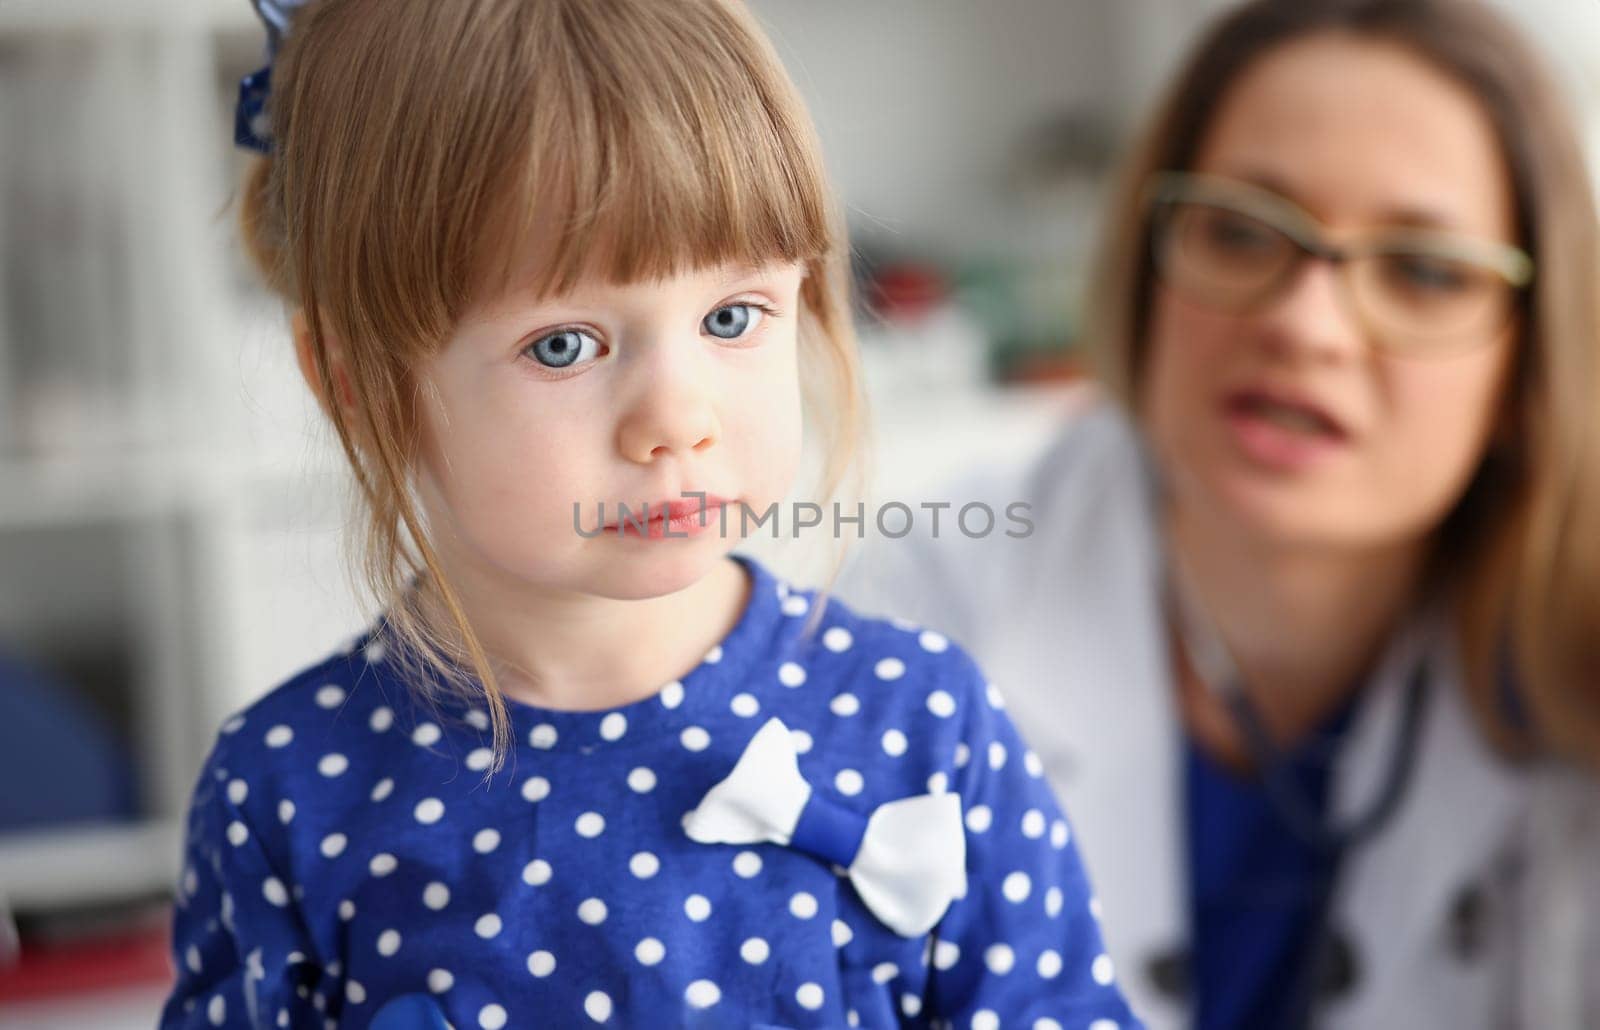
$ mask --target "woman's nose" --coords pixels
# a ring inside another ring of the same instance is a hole
[[[1360,354],[1367,346],[1367,332],[1353,308],[1341,277],[1344,269],[1327,259],[1308,259],[1299,266],[1280,294],[1258,313],[1259,324],[1265,329],[1268,344],[1284,355],[1323,362],[1345,360]]]
[[[627,461],[648,464],[666,457],[704,451],[719,443],[721,429],[715,402],[714,370],[698,351],[700,341],[671,340],[652,345],[636,359],[638,363],[631,371],[628,398],[617,432],[617,449]]]

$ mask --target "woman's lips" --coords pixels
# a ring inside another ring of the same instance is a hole
[[[1324,407],[1300,395],[1278,390],[1251,388],[1230,393],[1223,403],[1224,418],[1234,443],[1246,457],[1258,465],[1280,472],[1301,471],[1344,449],[1350,441],[1349,433]]]

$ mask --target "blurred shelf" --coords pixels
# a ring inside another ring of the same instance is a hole
[[[182,849],[181,825],[175,820],[74,828],[66,828],[0,836],[0,894],[11,909],[20,913],[117,902],[170,890],[176,878]]]
[[[0,33],[192,27],[212,31],[232,31],[247,30],[260,25],[248,0],[0,0]]]

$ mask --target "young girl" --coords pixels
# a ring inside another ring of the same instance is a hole
[[[291,303],[301,364],[343,441],[371,516],[367,566],[386,618],[356,645],[295,677],[225,725],[196,790],[174,934],[179,977],[165,1026],[785,1026],[1129,1027],[1070,831],[994,691],[962,652],[935,633],[860,618],[728,554],[744,508],[760,513],[788,491],[801,444],[800,372],[819,375],[828,426],[854,426],[852,340],[841,273],[845,255],[808,118],[760,31],[730,0],[319,0],[291,13],[264,5],[278,51],[269,75],[247,79],[241,135],[268,151],[250,180],[244,226],[267,278]]]

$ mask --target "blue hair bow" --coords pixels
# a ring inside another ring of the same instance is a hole
[[[270,91],[272,67],[295,12],[306,4],[309,0],[250,0],[267,31],[267,65],[243,77],[241,81],[235,120],[235,144],[266,154],[271,152],[270,121],[266,108]]]

